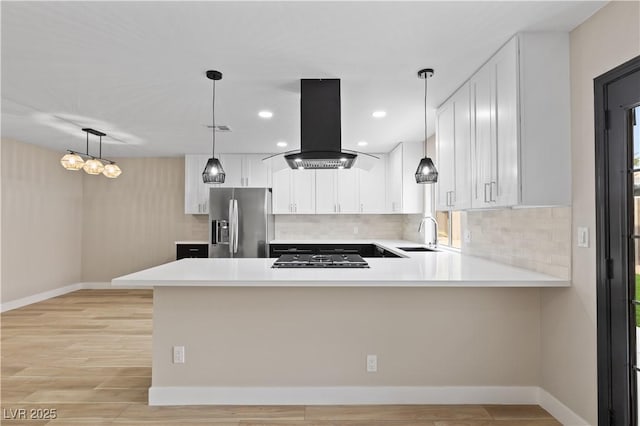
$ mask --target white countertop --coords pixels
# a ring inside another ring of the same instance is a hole
[[[188,241],[190,240],[185,240],[183,241],[175,241],[175,244],[200,244],[209,245],[209,242],[207,241],[200,241],[194,240]]]
[[[185,287],[196,286],[241,287],[566,287],[570,285],[569,281],[536,272],[514,267],[451,251],[425,252],[400,252],[397,247],[422,246],[411,242],[382,240],[307,241],[298,240],[294,241],[272,241],[272,243],[310,243],[374,244],[405,256],[401,258],[366,258],[370,268],[353,269],[309,268],[303,269],[271,268],[275,258],[216,258],[200,259],[192,258],[179,260],[113,279],[112,285],[121,287],[134,286],[156,287],[160,286]]]

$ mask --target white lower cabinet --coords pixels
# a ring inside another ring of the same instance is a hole
[[[286,169],[273,173],[273,191],[272,196],[273,214],[312,214],[316,212],[316,202],[315,189],[316,178],[314,170],[299,170]]]

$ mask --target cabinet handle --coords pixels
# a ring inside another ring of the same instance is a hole
[[[334,202],[334,213],[337,212],[337,206]]]
[[[340,214],[341,210],[341,206],[338,202],[338,211]]]
[[[363,203],[361,203],[360,206],[360,212],[363,212],[364,208],[363,210]]]
[[[490,183],[485,183],[484,186],[484,202],[487,203],[491,200],[487,198],[487,187],[490,186]]]
[[[490,201],[495,202],[497,201],[497,182],[493,181],[490,184]],[[493,187],[494,189],[494,184],[496,188],[495,193],[494,192]],[[495,194],[495,199],[494,197]]]
[[[297,212],[297,203],[294,203],[294,212],[298,213]]]

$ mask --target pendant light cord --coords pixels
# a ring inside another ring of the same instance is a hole
[[[428,74],[426,74],[425,77],[425,84],[424,105],[424,135],[423,152],[423,156],[426,157],[427,155],[426,149],[427,143],[427,86]]]
[[[101,153],[102,149],[102,136],[100,136],[99,143],[99,158],[102,159]]]
[[[89,153],[88,155],[89,139],[88,132],[86,132],[86,154],[88,157]]]
[[[211,81],[213,81],[212,100],[212,158],[215,158],[215,134],[216,130],[215,121],[215,79]]]

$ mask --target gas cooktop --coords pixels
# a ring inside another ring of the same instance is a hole
[[[338,254],[322,255],[300,254],[284,254],[277,259],[272,266],[274,268],[369,268],[368,264],[359,254]]]

